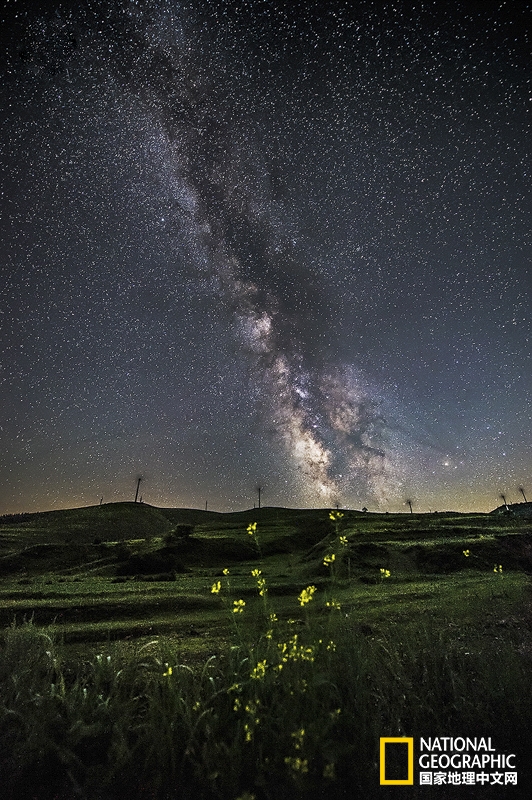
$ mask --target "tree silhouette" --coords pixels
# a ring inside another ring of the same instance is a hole
[[[407,499],[405,502],[405,505],[408,505],[410,509],[410,513],[412,514],[413,513],[412,506],[413,502],[411,499]]]
[[[140,485],[140,484],[142,480],[142,476],[139,476],[137,479],[137,484],[136,489],[135,498],[134,502],[137,503]]]
[[[257,483],[256,490],[258,493],[258,507],[260,510],[261,506],[261,495],[262,487],[259,483],[258,485]]]
[[[502,492],[499,496],[502,500],[505,506],[506,510],[508,510],[508,506],[505,494],[503,493]]]
[[[518,488],[524,499],[525,504],[526,503],[528,502],[525,493],[524,488],[523,486],[519,486]]]

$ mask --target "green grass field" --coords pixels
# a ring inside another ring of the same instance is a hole
[[[0,714],[0,777],[6,798],[176,798],[249,798],[394,797],[529,797],[532,787],[528,753],[531,742],[532,650],[529,574],[532,568],[532,535],[527,517],[489,514],[375,514],[347,511],[331,521],[328,510],[258,509],[230,514],[122,503],[0,520],[0,621],[3,628],[0,675],[4,693]],[[518,753],[518,786],[379,786],[378,749],[380,736],[444,736],[491,736],[499,751]]]

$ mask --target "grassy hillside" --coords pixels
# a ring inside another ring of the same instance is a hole
[[[279,598],[281,610],[310,582],[321,588],[330,578],[330,567],[323,562],[340,534],[346,542],[334,564],[334,575],[342,601],[348,608],[365,607],[360,616],[379,616],[381,608],[413,609],[418,597],[421,614],[432,604],[441,607],[434,585],[441,585],[441,597],[451,596],[458,586],[474,593],[477,583],[480,596],[510,582],[512,573],[519,580],[532,569],[532,537],[527,520],[500,515],[458,514],[374,514],[346,511],[337,525],[331,523],[328,510],[265,508],[227,514],[187,509],[160,509],[144,504],[122,503],[32,515],[18,522],[6,521],[0,527],[0,625],[32,617],[36,625],[54,624],[68,642],[120,641],[156,633],[188,638],[190,629],[201,630],[203,643],[208,650],[210,634],[223,641],[228,624],[218,598],[209,592],[213,580],[221,577],[224,567],[231,570],[233,590],[245,598],[256,594],[249,572],[260,567],[268,575],[270,596]],[[184,538],[171,536],[182,525],[192,525],[192,535]],[[258,542],[246,532],[250,522],[257,522]],[[384,597],[381,569],[391,572]],[[503,565],[504,576],[493,574],[494,565]]]
[[[378,787],[378,739],[386,735],[492,735],[500,750],[519,753],[519,787],[482,788],[483,798],[529,798],[532,775],[526,766],[526,745],[532,734],[532,646],[529,577],[532,567],[532,532],[527,518],[504,514],[374,514],[346,511],[330,519],[329,510],[262,508],[230,514],[122,503],[3,519],[0,528],[0,679],[7,697],[0,711],[0,752],[15,754],[0,758],[0,781],[14,790],[9,798],[116,800],[132,796],[154,800],[311,798],[385,796]],[[455,798],[454,787],[411,787],[407,798]]]
[[[9,516],[4,520],[0,519],[0,545],[3,551],[22,543],[28,546],[39,542],[74,544],[90,544],[97,538],[105,540],[119,540],[149,537],[163,534],[173,523],[163,514],[161,510],[145,504],[125,502],[83,508],[37,513],[29,515],[21,522],[11,522]]]

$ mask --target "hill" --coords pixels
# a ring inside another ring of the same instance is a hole
[[[493,510],[490,514],[504,514],[527,518],[532,518],[532,503],[528,502],[520,502],[522,503],[509,504],[500,506]]]
[[[327,509],[293,509],[270,507],[226,513],[193,509],[161,508],[142,503],[123,502],[112,504],[0,518],[0,575],[23,578],[40,574],[100,574],[104,576],[168,574],[194,568],[215,569],[231,563],[253,561],[258,555],[256,544],[246,531],[252,521],[260,526],[260,557],[292,556],[317,567],[335,529]],[[358,569],[375,566],[378,561],[400,563],[412,570],[450,572],[463,567],[463,548],[474,541],[476,556],[489,561],[504,560],[508,566],[528,570],[532,562],[531,536],[526,516],[517,513],[465,514],[375,514],[347,510],[342,512],[341,529],[350,539],[347,561]]]

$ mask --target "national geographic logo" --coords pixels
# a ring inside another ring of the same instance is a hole
[[[442,737],[420,737],[416,748],[419,785],[470,785],[517,785],[515,754],[497,753],[490,737]],[[380,785],[413,785],[415,780],[414,771],[414,737],[380,737]]]
[[[413,785],[414,781],[414,739],[405,737],[380,737],[380,785]]]

